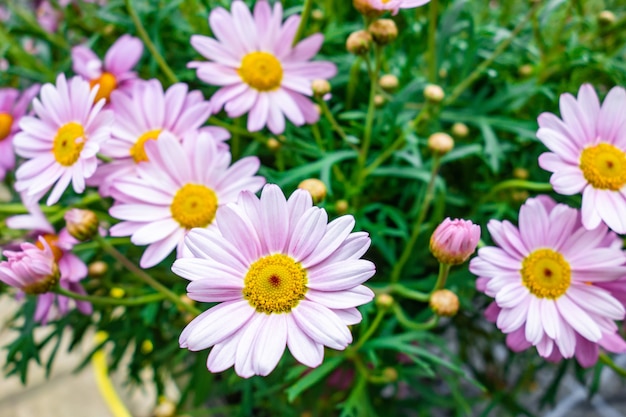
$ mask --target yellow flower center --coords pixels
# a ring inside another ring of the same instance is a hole
[[[57,162],[64,166],[72,166],[79,158],[87,138],[82,125],[75,122],[69,122],[59,128],[53,142],[53,149],[52,151]]]
[[[146,132],[140,136],[130,150],[130,154],[136,163],[143,162],[147,162],[148,158],[145,151],[145,143],[149,140],[157,140],[158,137],[162,129],[157,129]]]
[[[117,81],[114,75],[108,72],[104,72],[100,77],[96,79],[90,80],[90,85],[92,88],[96,85],[99,85],[99,89],[94,100],[96,102],[103,98],[108,102],[110,98],[111,93],[116,89],[117,85]]]
[[[180,188],[177,192],[170,207],[173,218],[184,228],[189,229],[196,227],[207,227],[214,219],[218,205],[218,200],[214,191],[204,185],[192,184],[187,184]]]
[[[244,297],[257,312],[269,314],[276,313],[287,313],[297,306],[300,300],[304,299],[306,293],[307,275],[306,271],[301,265],[289,256],[282,254],[272,254],[259,259],[251,265],[244,279],[244,287],[242,291]]]
[[[0,141],[1,141],[7,138],[11,132],[11,130],[13,122],[13,118],[11,114],[5,113],[0,113]]]
[[[537,249],[523,259],[521,272],[523,284],[528,288],[531,293],[539,298],[546,298],[555,299],[565,294],[570,285],[571,279],[571,269],[569,264],[561,254],[551,249]]]
[[[63,255],[63,251],[57,246],[59,238],[56,234],[44,234],[42,237],[50,247],[52,251],[55,261],[59,262]],[[34,245],[44,251],[44,245],[38,240]]]
[[[585,178],[594,188],[601,189],[608,189],[614,191],[620,190],[626,183],[626,154],[615,146],[607,143],[600,143],[600,144],[583,149],[580,159],[580,167]]]
[[[283,75],[283,70],[280,62],[273,54],[265,52],[251,52],[243,57],[238,73],[244,82],[253,88],[260,91],[269,91],[274,90],[280,87]]]

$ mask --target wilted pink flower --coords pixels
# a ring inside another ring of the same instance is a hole
[[[8,260],[0,262],[0,280],[9,285],[17,288],[29,294],[42,294],[51,290],[59,279],[59,268],[55,260],[54,252],[42,236],[38,241],[39,246],[29,243],[24,243],[20,245],[22,251],[12,251],[6,250],[2,253]]]
[[[561,94],[560,107],[562,120],[550,113],[543,113],[538,117],[539,127],[537,136],[550,151],[539,156],[539,164],[542,168],[553,173],[550,180],[556,192],[566,195],[582,193],[582,223],[588,229],[594,229],[603,221],[613,230],[621,234],[626,233],[626,153],[626,119],[623,114],[626,103],[626,90],[620,86],[612,88],[601,106],[592,85],[586,84],[580,87],[577,99],[570,94]]]
[[[136,177],[139,164],[148,160],[144,147],[146,143],[157,139],[161,133],[172,136],[181,141],[184,136],[196,131],[208,118],[211,112],[211,106],[198,90],[189,92],[186,84],[180,83],[174,84],[164,92],[160,82],[156,79],[136,84],[130,95],[115,90],[111,96],[111,107],[115,112],[116,117],[111,140],[104,144],[101,151],[103,155],[112,158],[113,162],[100,165],[94,177],[88,181],[88,185],[98,185],[101,196],[110,196],[110,187],[116,178]],[[222,128],[205,128],[208,135],[217,134],[223,139]]]
[[[7,172],[15,167],[15,153],[13,149],[13,139],[15,135],[19,130],[19,123],[21,118],[25,115],[32,100],[39,91],[39,85],[33,85],[21,94],[18,90],[11,88],[0,88],[0,180],[4,179]]]
[[[591,366],[597,359],[597,345],[613,352],[626,352],[626,344],[619,335],[614,320],[623,320],[625,308],[609,291],[601,287],[603,283],[613,282],[626,275],[626,255],[619,247],[606,245],[612,240],[604,224],[590,231],[581,226],[579,211],[543,196],[528,200],[520,209],[519,230],[507,221],[489,221],[488,228],[493,239],[500,247],[482,247],[470,264],[470,271],[479,276],[476,287],[496,300],[485,313],[507,336],[507,345],[516,352],[534,345],[540,355],[551,360],[575,356],[583,366]]]
[[[146,155],[149,160],[137,167],[138,177],[132,176],[116,179],[111,192],[116,204],[110,209],[111,216],[125,220],[109,229],[112,236],[131,236],[131,241],[137,245],[149,245],[139,262],[142,268],[152,267],[160,262],[178,246],[179,257],[182,253],[183,237],[193,228],[204,228],[212,225],[216,215],[223,205],[234,202],[241,191],[246,190],[256,192],[264,185],[265,179],[256,175],[261,162],[255,157],[242,158],[230,167],[231,155],[227,150],[219,150],[216,141],[200,135],[185,138],[182,144],[174,137],[166,133],[161,133],[158,140],[146,143]]]
[[[351,233],[355,223],[353,216],[343,216],[329,223],[325,210],[313,206],[311,195],[303,190],[296,190],[287,201],[278,186],[270,184],[264,187],[260,199],[250,192],[242,192],[237,203],[224,206],[217,212],[216,227],[192,230],[185,239],[185,245],[192,257],[178,258],[172,268],[175,273],[191,281],[187,288],[189,297],[197,301],[220,303],[195,318],[180,335],[180,346],[195,351],[212,347],[206,364],[211,372],[220,372],[234,365],[236,374],[246,378],[256,375],[268,375],[276,366],[287,346],[297,361],[314,368],[323,362],[324,346],[342,351],[353,340],[348,327],[361,321],[361,315],[356,307],[372,300],[373,292],[362,284],[376,273],[373,262],[360,259],[370,246],[369,236],[363,232]]]
[[[281,2],[275,2],[273,12],[266,0],[256,1],[253,16],[243,1],[235,0],[231,6],[231,13],[222,8],[216,8],[210,13],[209,23],[217,40],[201,35],[192,35],[191,44],[199,53],[212,62],[192,62],[187,66],[197,69],[197,76],[206,83],[222,87],[212,97],[213,110],[218,112],[223,106],[230,117],[239,117],[248,112],[248,131],[258,131],[266,125],[275,135],[285,130],[285,116],[297,126],[318,121],[319,114],[307,96],[312,96],[311,84],[314,79],[329,78],[336,74],[336,65],[325,61],[310,62],[323,44],[323,35],[315,34],[292,46],[300,19],[299,15],[292,15],[282,24],[283,12]]]
[[[446,218],[436,229],[430,239],[430,250],[440,263],[452,265],[458,265],[464,263],[475,250],[481,235],[481,231],[480,226],[474,224],[468,220]]]
[[[89,81],[91,86],[100,85],[99,89],[95,99],[97,101],[102,98],[109,100],[111,93],[115,90],[129,91],[138,78],[136,73],[131,70],[138,62],[143,52],[143,45],[140,40],[129,35],[123,35],[113,44],[107,52],[103,63],[90,48],[83,45],[72,47],[73,71]]]
[[[37,117],[24,116],[19,125],[22,130],[15,136],[14,145],[17,154],[28,160],[19,167],[16,173],[17,180],[15,187],[18,192],[24,192],[29,196],[38,199],[52,188],[46,204],[51,205],[57,202],[71,181],[76,193],[83,193],[85,186],[85,179],[93,175],[97,166],[97,154],[102,143],[109,139],[113,120],[113,112],[101,109],[105,103],[104,99],[94,104],[96,89],[91,90],[88,82],[79,77],[74,77],[68,82],[62,73],[57,78],[56,85],[46,84],[41,89],[40,99],[34,98],[33,107]]]
[[[80,282],[87,276],[87,267],[83,261],[71,251],[78,241],[70,235],[67,229],[63,229],[57,234],[54,228],[48,221],[35,201],[25,200],[24,204],[29,210],[29,214],[10,217],[6,221],[7,226],[14,229],[32,230],[38,240],[37,247],[44,248],[43,243],[51,249],[54,259],[58,265],[59,278],[59,285],[66,290],[85,295],[86,293]],[[34,320],[45,325],[49,319],[66,315],[70,309],[70,298],[52,293],[45,293],[38,296]],[[91,304],[85,301],[74,300],[77,309],[84,314],[91,314],[93,310]]]

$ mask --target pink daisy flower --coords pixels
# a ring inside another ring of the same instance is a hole
[[[11,170],[15,167],[15,154],[13,148],[13,139],[15,135],[19,130],[19,121],[25,115],[32,100],[39,92],[40,85],[33,85],[21,94],[18,90],[11,88],[0,88],[0,180],[4,179],[7,172]]]
[[[237,203],[222,207],[217,215],[215,228],[192,230],[185,239],[186,249],[194,256],[177,259],[172,268],[173,272],[191,281],[187,289],[189,297],[197,301],[220,303],[196,317],[180,335],[180,346],[195,351],[212,347],[206,366],[213,372],[220,372],[234,365],[236,374],[246,378],[256,375],[268,375],[276,366],[287,346],[297,360],[311,368],[322,364],[324,346],[342,351],[353,339],[347,326],[359,323],[362,317],[356,307],[369,302],[373,297],[373,292],[362,284],[375,274],[375,266],[371,261],[360,259],[370,246],[369,235],[363,232],[351,233],[355,223],[352,216],[343,216],[329,223],[326,211],[312,205],[312,198],[306,190],[296,190],[287,201],[278,185],[265,185],[260,199],[250,192],[242,192]]]
[[[173,249],[178,248],[178,256],[182,255],[183,239],[190,229],[208,227],[213,223],[216,214],[224,204],[235,201],[239,193],[245,189],[256,193],[263,185],[266,179],[253,175],[259,170],[260,162],[257,157],[245,157],[229,167],[231,160],[230,152],[218,149],[216,142],[202,135],[186,137],[182,144],[174,137],[166,133],[161,133],[158,140],[146,143],[146,153],[150,161],[137,166],[138,177],[131,176],[117,179],[112,188],[112,195],[116,202],[110,210],[110,215],[124,221],[109,229],[112,236],[131,236],[131,241],[137,245],[149,245],[139,262],[142,268],[152,267],[162,261]]]
[[[101,154],[113,159],[112,163],[102,164],[93,179],[88,182],[89,185],[98,185],[101,195],[109,197],[111,184],[117,179],[136,175],[137,165],[148,160],[144,147],[147,141],[156,140],[161,133],[172,135],[180,140],[186,135],[198,129],[208,118],[211,112],[211,105],[199,91],[188,91],[187,85],[182,83],[174,84],[164,92],[160,82],[155,79],[135,84],[130,95],[116,91],[111,94],[111,104],[116,116],[116,122],[112,131],[112,138],[102,147]],[[207,132],[220,136],[216,139],[224,139],[224,129],[212,127]]]
[[[139,61],[143,52],[143,45],[140,40],[129,35],[123,35],[113,44],[107,52],[103,63],[90,48],[82,45],[73,47],[72,51],[73,71],[90,82],[90,86],[99,85],[99,89],[95,99],[97,101],[104,98],[108,101],[112,92],[117,89],[121,91],[128,91],[139,77],[131,70]]]
[[[232,13],[218,7],[210,13],[209,22],[216,39],[198,35],[191,36],[191,44],[199,53],[212,62],[192,62],[187,66],[197,69],[197,76],[208,84],[222,86],[212,97],[213,110],[218,112],[223,106],[229,117],[239,117],[248,112],[248,131],[258,131],[266,125],[275,135],[285,130],[285,116],[296,126],[317,122],[319,115],[312,102],[306,97],[312,95],[311,84],[313,80],[333,77],[336,73],[336,67],[333,63],[324,61],[310,62],[323,44],[323,34],[314,34],[291,47],[301,18],[297,15],[292,15],[282,24],[282,6],[280,2],[276,2],[272,11],[268,2],[263,0],[257,1],[252,15],[245,3],[237,0],[232,3]]]
[[[6,250],[2,253],[8,260],[0,262],[0,280],[6,284],[15,287],[24,292],[30,294],[41,294],[48,291],[54,287],[59,279],[59,269],[55,259],[54,253],[48,243],[42,237],[37,243],[39,244],[23,243],[20,245],[21,251],[14,251]]]
[[[36,247],[44,248],[43,243],[50,248],[54,259],[58,266],[59,276],[59,285],[66,290],[85,295],[87,295],[80,282],[87,277],[88,269],[84,262],[72,252],[73,246],[80,243],[68,233],[65,227],[57,234],[54,228],[48,221],[36,202],[27,200],[24,204],[28,207],[30,214],[15,216],[6,219],[6,223],[9,228],[16,229],[30,230],[34,232],[38,240]],[[53,293],[47,292],[37,296],[37,306],[34,317],[36,321],[45,325],[51,319],[55,319],[66,315],[70,310],[70,302],[75,303],[76,308],[83,314],[87,315],[92,313],[93,309],[89,302],[75,300]]]
[[[477,288],[496,300],[485,313],[507,336],[507,345],[517,351],[535,346],[540,356],[554,360],[561,357],[570,358],[575,355],[583,366],[587,366],[597,359],[597,344],[612,352],[626,352],[626,343],[618,336],[615,321],[624,318],[625,310],[621,303],[608,291],[600,287],[603,283],[615,281],[626,275],[626,254],[618,247],[608,245],[608,230],[604,224],[590,231],[581,226],[579,211],[563,204],[557,204],[547,196],[527,200],[519,211],[519,230],[509,222],[491,220],[487,226],[498,247],[482,247],[470,264],[470,271],[478,276]]]
[[[588,229],[594,229],[603,221],[613,230],[621,234],[626,233],[626,157],[626,119],[623,114],[626,103],[626,89],[616,86],[608,93],[602,107],[593,88],[586,84],[580,87],[577,99],[568,93],[560,96],[560,107],[562,120],[550,113],[543,113],[538,117],[539,129],[536,135],[550,151],[539,156],[539,164],[542,168],[553,173],[551,183],[557,193],[568,195],[582,193],[582,223]]]
[[[93,175],[97,166],[97,154],[102,143],[109,139],[111,126],[113,122],[113,113],[102,109],[105,103],[104,99],[94,104],[97,88],[90,89],[89,83],[79,77],[73,77],[68,83],[64,75],[60,74],[57,78],[56,85],[46,84],[41,89],[40,99],[34,98],[33,107],[37,117],[26,116],[22,118],[19,125],[22,130],[15,136],[14,145],[17,154],[28,160],[19,167],[16,173],[17,180],[15,187],[18,192],[24,192],[29,196],[35,196],[37,200],[52,188],[46,204],[51,205],[57,202],[71,181],[74,189],[77,193],[83,193],[85,186],[85,179]]]
[[[394,15],[398,13],[399,9],[405,9],[418,7],[426,4],[430,2],[430,0],[354,0],[355,6],[358,9],[362,12],[371,10],[386,11],[391,11]]]

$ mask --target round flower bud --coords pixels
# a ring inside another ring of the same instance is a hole
[[[597,18],[599,23],[606,25],[611,25],[615,23],[616,21],[616,17],[614,13],[612,11],[608,10],[603,10],[598,14]]]
[[[322,98],[331,91],[331,86],[329,82],[327,80],[323,79],[315,79],[314,81],[313,79],[311,86],[313,93],[316,98]]]
[[[0,280],[6,284],[17,288],[28,294],[42,294],[50,291],[58,283],[60,276],[60,271],[51,247],[45,239],[40,236],[38,246],[31,243],[23,243],[20,245],[21,251],[12,251],[6,250],[2,253],[8,260],[0,262]]]
[[[120,299],[124,297],[126,293],[127,292],[123,289],[119,287],[114,287],[110,289],[109,294],[112,298],[115,298]]]
[[[88,275],[92,277],[100,277],[104,275],[108,270],[108,264],[102,261],[94,261],[88,265]]]
[[[354,32],[350,34],[346,42],[346,47],[349,52],[356,55],[361,55],[365,54],[369,51],[371,46],[372,40],[370,33],[364,30],[360,30]]]
[[[451,265],[459,265],[465,262],[476,249],[479,240],[481,235],[481,230],[479,226],[474,224],[469,220],[446,218],[436,229],[432,235],[430,241],[430,250],[440,263]]]
[[[176,414],[176,404],[172,401],[163,397],[159,399],[159,404],[155,408],[153,414],[154,417],[174,417]]]
[[[147,339],[145,339],[141,344],[141,345],[140,349],[142,353],[147,355],[147,354],[151,353],[154,349],[154,346],[151,340]]]
[[[342,215],[348,212],[349,206],[349,204],[347,200],[342,199],[335,202],[335,210],[337,214]]]
[[[454,141],[451,136],[442,132],[438,132],[431,135],[428,139],[428,146],[430,150],[434,153],[439,155],[443,155],[447,153],[454,148]]]
[[[384,308],[388,308],[392,306],[394,302],[394,298],[390,294],[384,293],[380,294],[375,297],[375,304],[379,307]]]
[[[312,178],[307,179],[299,183],[298,188],[308,191],[311,195],[313,199],[314,204],[317,204],[325,198],[327,191],[326,185],[322,181],[318,179]]]
[[[375,43],[379,45],[386,45],[390,43],[395,40],[398,36],[398,31],[396,23],[390,19],[379,19],[371,23],[368,29]]]
[[[446,289],[436,290],[431,296],[430,299],[429,304],[434,313],[440,316],[448,317],[452,317],[458,312],[459,308],[459,300],[457,295],[451,291]]]
[[[376,94],[374,97],[374,104],[377,108],[381,107],[385,104],[386,100],[384,96],[380,94]]]
[[[516,190],[511,193],[511,198],[514,202],[518,203],[522,203],[526,201],[529,197],[530,195],[528,191],[526,190]]]
[[[325,16],[323,11],[319,9],[314,9],[311,13],[311,18],[314,20],[318,21],[322,21],[323,20]]]
[[[463,123],[457,122],[455,123],[454,123],[451,130],[453,135],[458,138],[463,138],[467,137],[469,133],[469,129],[467,125]]]
[[[266,143],[267,148],[271,151],[274,152],[278,151],[281,147],[282,146],[281,142],[274,138],[269,138]]]
[[[391,92],[397,89],[399,85],[399,81],[397,77],[395,75],[391,74],[386,74],[382,76],[381,76],[379,80],[379,84],[382,89],[388,92]]]
[[[386,381],[390,383],[397,381],[398,377],[398,372],[395,368],[391,367],[387,367],[383,369],[382,374]]]
[[[365,16],[369,17],[373,17],[380,16],[384,11],[376,8],[371,4],[371,0],[353,0],[353,5],[359,12]]]
[[[424,90],[424,98],[429,101],[433,103],[439,103],[445,98],[445,94],[443,90],[440,86],[433,84],[428,84]]]
[[[515,178],[523,180],[527,180],[530,176],[530,174],[528,170],[522,167],[515,167],[512,174],[514,178]]]
[[[71,209],[66,212],[64,217],[67,229],[71,236],[80,241],[84,241],[89,239],[97,233],[99,224],[98,219],[94,212],[89,210],[75,209]]]
[[[529,64],[524,64],[518,68],[518,73],[520,77],[526,78],[532,75],[533,71],[533,66]]]

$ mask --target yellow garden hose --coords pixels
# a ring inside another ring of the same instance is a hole
[[[95,374],[97,385],[101,395],[108,407],[114,417],[132,417],[131,414],[123,403],[115,390],[108,373],[108,367],[104,350],[100,349],[93,354],[91,361]],[[98,345],[102,343],[108,339],[108,334],[103,331],[98,331],[95,336],[95,343]]]

